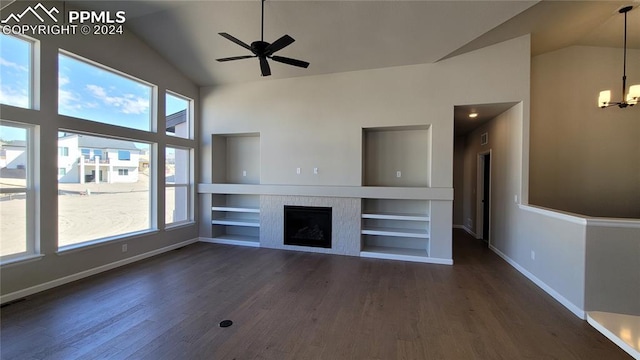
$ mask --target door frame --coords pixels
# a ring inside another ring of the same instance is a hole
[[[489,207],[488,214],[489,220],[488,239],[484,239],[489,246],[491,243],[491,208],[492,204],[491,200],[492,188],[492,181],[491,177],[493,162],[492,149],[488,149],[488,150],[477,153],[477,168],[476,191],[476,239],[482,239],[484,231],[484,214],[483,199],[484,195],[485,161],[487,154],[489,157],[489,175],[488,173],[489,181]]]

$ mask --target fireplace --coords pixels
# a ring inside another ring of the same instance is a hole
[[[332,207],[318,207],[294,206],[284,205],[284,244],[289,245],[308,246],[313,247],[332,248]]]

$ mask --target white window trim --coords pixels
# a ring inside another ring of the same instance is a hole
[[[189,152],[189,162],[186,169],[189,181],[188,183],[167,183],[165,179],[165,193],[168,188],[187,188],[187,202],[186,206],[187,210],[187,219],[185,220],[170,222],[169,223],[165,217],[165,228],[170,228],[195,223],[195,216],[194,207],[195,195],[194,191],[195,187],[194,182],[194,157],[195,151],[193,148],[171,145],[167,144],[165,150],[165,162],[166,160],[166,149],[171,148],[177,150],[185,150]],[[167,205],[165,197],[165,212]]]
[[[36,185],[34,180],[40,177],[35,175],[35,171],[39,168],[37,161],[36,134],[37,126],[10,121],[0,120],[1,125],[25,129],[27,132],[27,145],[25,150],[27,154],[26,187],[0,188],[0,194],[25,193],[26,199],[26,251],[7,255],[0,257],[0,265],[29,260],[40,256],[39,237],[39,218],[36,207],[37,199],[39,195],[36,191]]]
[[[188,103],[187,112],[187,127],[188,137],[183,139],[194,140],[194,108],[195,101],[192,99],[183,95],[177,93],[170,90],[165,90],[165,101],[166,99],[166,95],[170,95],[174,97],[182,99]],[[183,138],[178,136],[172,135],[166,135],[173,138]],[[165,121],[164,132],[166,134],[166,123]],[[166,101],[165,104],[166,107]]]
[[[156,131],[154,118],[156,119],[155,109],[157,104],[157,86],[153,84],[128,74],[100,63],[73,53],[63,49],[58,49],[58,56],[62,55],[77,61],[85,63],[124,78],[137,82],[150,88],[149,109],[148,129],[138,129],[130,127],[115,125],[123,128],[129,130],[137,131],[154,132]],[[77,118],[84,121],[88,121],[103,124],[108,124],[108,123],[91,119]],[[70,116],[66,115],[60,114],[59,104],[56,104],[58,114],[65,116]],[[58,77],[60,72],[58,67]],[[59,93],[59,88],[57,90]]]

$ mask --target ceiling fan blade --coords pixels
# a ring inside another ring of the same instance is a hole
[[[271,59],[275,61],[299,67],[306,68],[309,66],[309,63],[304,61],[299,60],[285,57],[277,56],[272,56]]]
[[[229,40],[253,52],[251,46],[238,39],[227,33],[226,33],[223,32],[218,34]]]
[[[257,57],[254,55],[245,55],[243,56],[239,56],[231,57],[216,59],[216,61],[223,62],[237,60],[250,58]]]
[[[265,49],[265,54],[270,55],[284,48],[289,45],[295,41],[291,36],[287,35],[284,35],[278,39],[271,44]]]
[[[270,66],[269,65],[266,57],[259,57],[260,63],[261,72],[262,76],[270,76],[271,74]]]

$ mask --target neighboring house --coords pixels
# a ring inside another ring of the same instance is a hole
[[[123,183],[132,183],[138,181],[140,156],[141,152],[132,141],[113,139],[74,134],[62,136],[58,140],[58,181],[62,183],[86,183],[90,182]]]
[[[21,140],[14,140],[0,143],[0,168],[13,169],[24,169],[27,163],[26,142]]]

